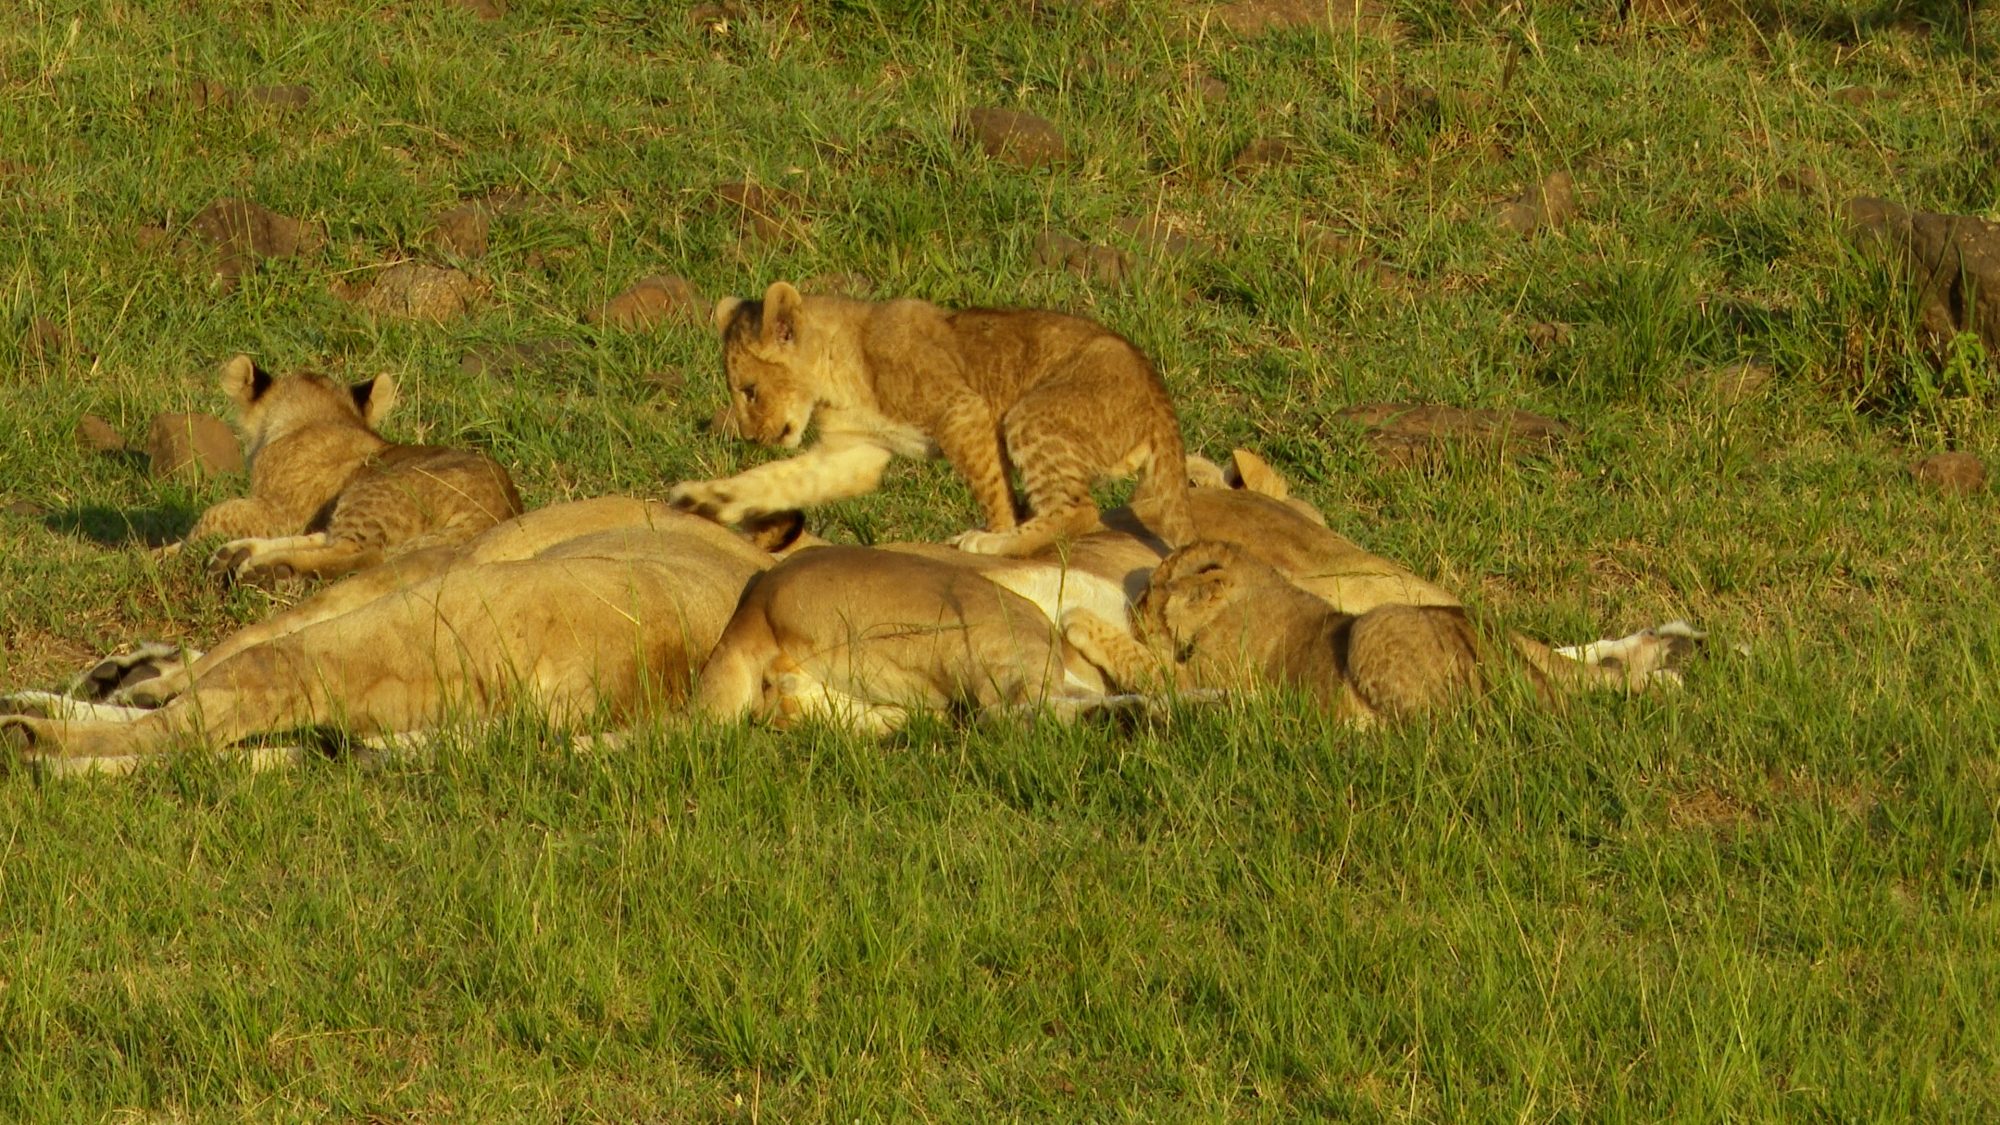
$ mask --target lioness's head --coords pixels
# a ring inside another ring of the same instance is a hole
[[[274,376],[257,366],[249,356],[240,354],[222,364],[219,386],[235,405],[235,423],[251,456],[274,440],[307,425],[334,423],[375,428],[395,404],[397,394],[394,379],[386,374],[347,387],[317,373]]]
[[[769,285],[762,299],[721,298],[715,308],[715,324],[722,337],[725,373],[731,401],[717,418],[717,429],[765,444],[794,448],[801,443],[819,400],[800,341],[803,299],[796,287],[781,281]]]
[[[1239,609],[1244,599],[1274,579],[1282,581],[1270,567],[1258,561],[1233,544],[1204,539],[1190,544],[1169,555],[1154,571],[1146,589],[1133,607],[1132,618],[1137,634],[1151,642],[1170,641],[1178,658],[1185,659],[1193,640],[1221,614]]]
[[[1306,518],[1323,527],[1327,525],[1326,517],[1309,503],[1291,495],[1289,482],[1259,455],[1240,448],[1233,451],[1228,465],[1221,465],[1197,453],[1187,454],[1186,461],[1189,486],[1194,489],[1234,490],[1258,494],[1280,501]]]

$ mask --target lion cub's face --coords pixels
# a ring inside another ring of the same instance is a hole
[[[375,428],[393,406],[397,395],[392,377],[385,375],[347,387],[315,373],[274,377],[256,365],[248,355],[237,355],[222,365],[220,387],[236,406],[235,422],[251,456],[274,440],[307,426],[329,424]]]
[[[1245,555],[1238,547],[1215,541],[1199,541],[1174,552],[1155,569],[1147,587],[1133,608],[1132,619],[1140,640],[1150,644],[1170,643],[1177,659],[1186,661],[1198,639],[1226,614],[1242,614],[1247,608],[1244,603],[1256,589],[1277,577],[1269,567]]]
[[[717,428],[727,433],[769,445],[795,449],[802,441],[819,400],[811,367],[800,346],[801,295],[787,282],[771,284],[762,300],[720,299],[715,310],[715,323],[723,338],[724,364],[730,399]]]

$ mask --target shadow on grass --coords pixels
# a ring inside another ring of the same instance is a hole
[[[137,509],[122,509],[96,505],[84,505],[46,515],[43,522],[51,531],[83,537],[106,546],[122,546],[138,542],[151,547],[177,541],[193,526],[197,514],[194,509],[179,505]]]

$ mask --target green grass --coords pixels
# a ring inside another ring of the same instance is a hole
[[[427,759],[259,776],[195,756],[116,784],[0,779],[0,1117],[11,1120],[412,1119],[1991,1119],[2000,1108],[2000,920],[1994,894],[2000,617],[1992,495],[1942,497],[1907,479],[1905,461],[1949,447],[1994,454],[1990,369],[1928,370],[1889,285],[1843,246],[1839,201],[1871,193],[1924,209],[2000,214],[1993,104],[2000,23],[1975,5],[1711,4],[1689,23],[1618,23],[1613,7],[1394,1],[1400,39],[1303,32],[1237,42],[1169,3],[762,2],[716,31],[675,5],[519,0],[494,24],[441,4],[17,2],[0,15],[0,391],[17,423],[0,437],[0,496],[45,514],[0,514],[0,684],[46,684],[136,636],[214,637],[269,606],[138,551],[241,483],[173,484],[74,445],[75,420],[93,411],[138,438],[154,411],[221,408],[212,372],[226,354],[403,381],[393,437],[483,445],[510,464],[531,503],[664,487],[761,457],[698,428],[721,400],[716,344],[699,324],[628,334],[581,326],[581,313],[649,273],[680,272],[709,296],[836,271],[946,303],[1053,304],[1101,317],[1159,357],[1195,446],[1263,450],[1346,532],[1538,634],[1571,641],[1686,615],[1723,642],[1680,694],[1536,713],[1509,702],[1433,727],[1353,734],[1278,701],[1135,733],[925,724],[892,744],[664,726],[618,752],[574,753],[531,721],[461,735]],[[332,296],[333,280],[425,249],[432,216],[493,188],[528,194],[468,269],[493,287],[476,314],[444,326],[373,320]],[[1427,471],[1384,470],[1334,411],[1373,398],[1531,409],[1577,424],[1579,438],[1541,460],[1464,452]],[[178,228],[223,193],[319,223],[325,247],[217,289],[192,247],[142,248],[140,226]],[[1104,286],[1034,262],[1043,229],[1108,242],[1114,220],[1161,212],[1218,246]],[[883,492],[822,514],[838,536],[937,537],[970,523],[972,503],[943,466],[900,465]],[[987,161],[952,130],[969,105],[1031,108],[1066,130],[1074,159],[1035,173]],[[808,205],[796,239],[741,243],[710,191],[743,178],[794,190]],[[1579,219],[1526,241],[1492,225],[1500,201],[1556,169],[1576,176]],[[580,344],[549,371],[462,375],[468,348],[551,336]],[[1736,404],[1681,386],[1686,375],[1749,357],[1778,370],[1765,392]],[[193,107],[175,89],[308,82],[311,105]],[[1400,291],[1301,240],[1308,224],[1348,232],[1408,278]],[[1435,106],[1378,128],[1375,97],[1394,81],[1438,94]],[[1244,174],[1229,160],[1253,136],[1290,138],[1296,163]],[[32,350],[37,317],[74,343]]]

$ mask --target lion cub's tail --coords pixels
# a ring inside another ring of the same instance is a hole
[[[1190,488],[1184,444],[1177,421],[1169,409],[1165,421],[1149,442],[1150,454],[1142,468],[1140,480],[1133,494],[1133,504],[1143,506],[1145,521],[1165,542],[1170,549],[1183,546],[1197,538],[1189,495]]]

